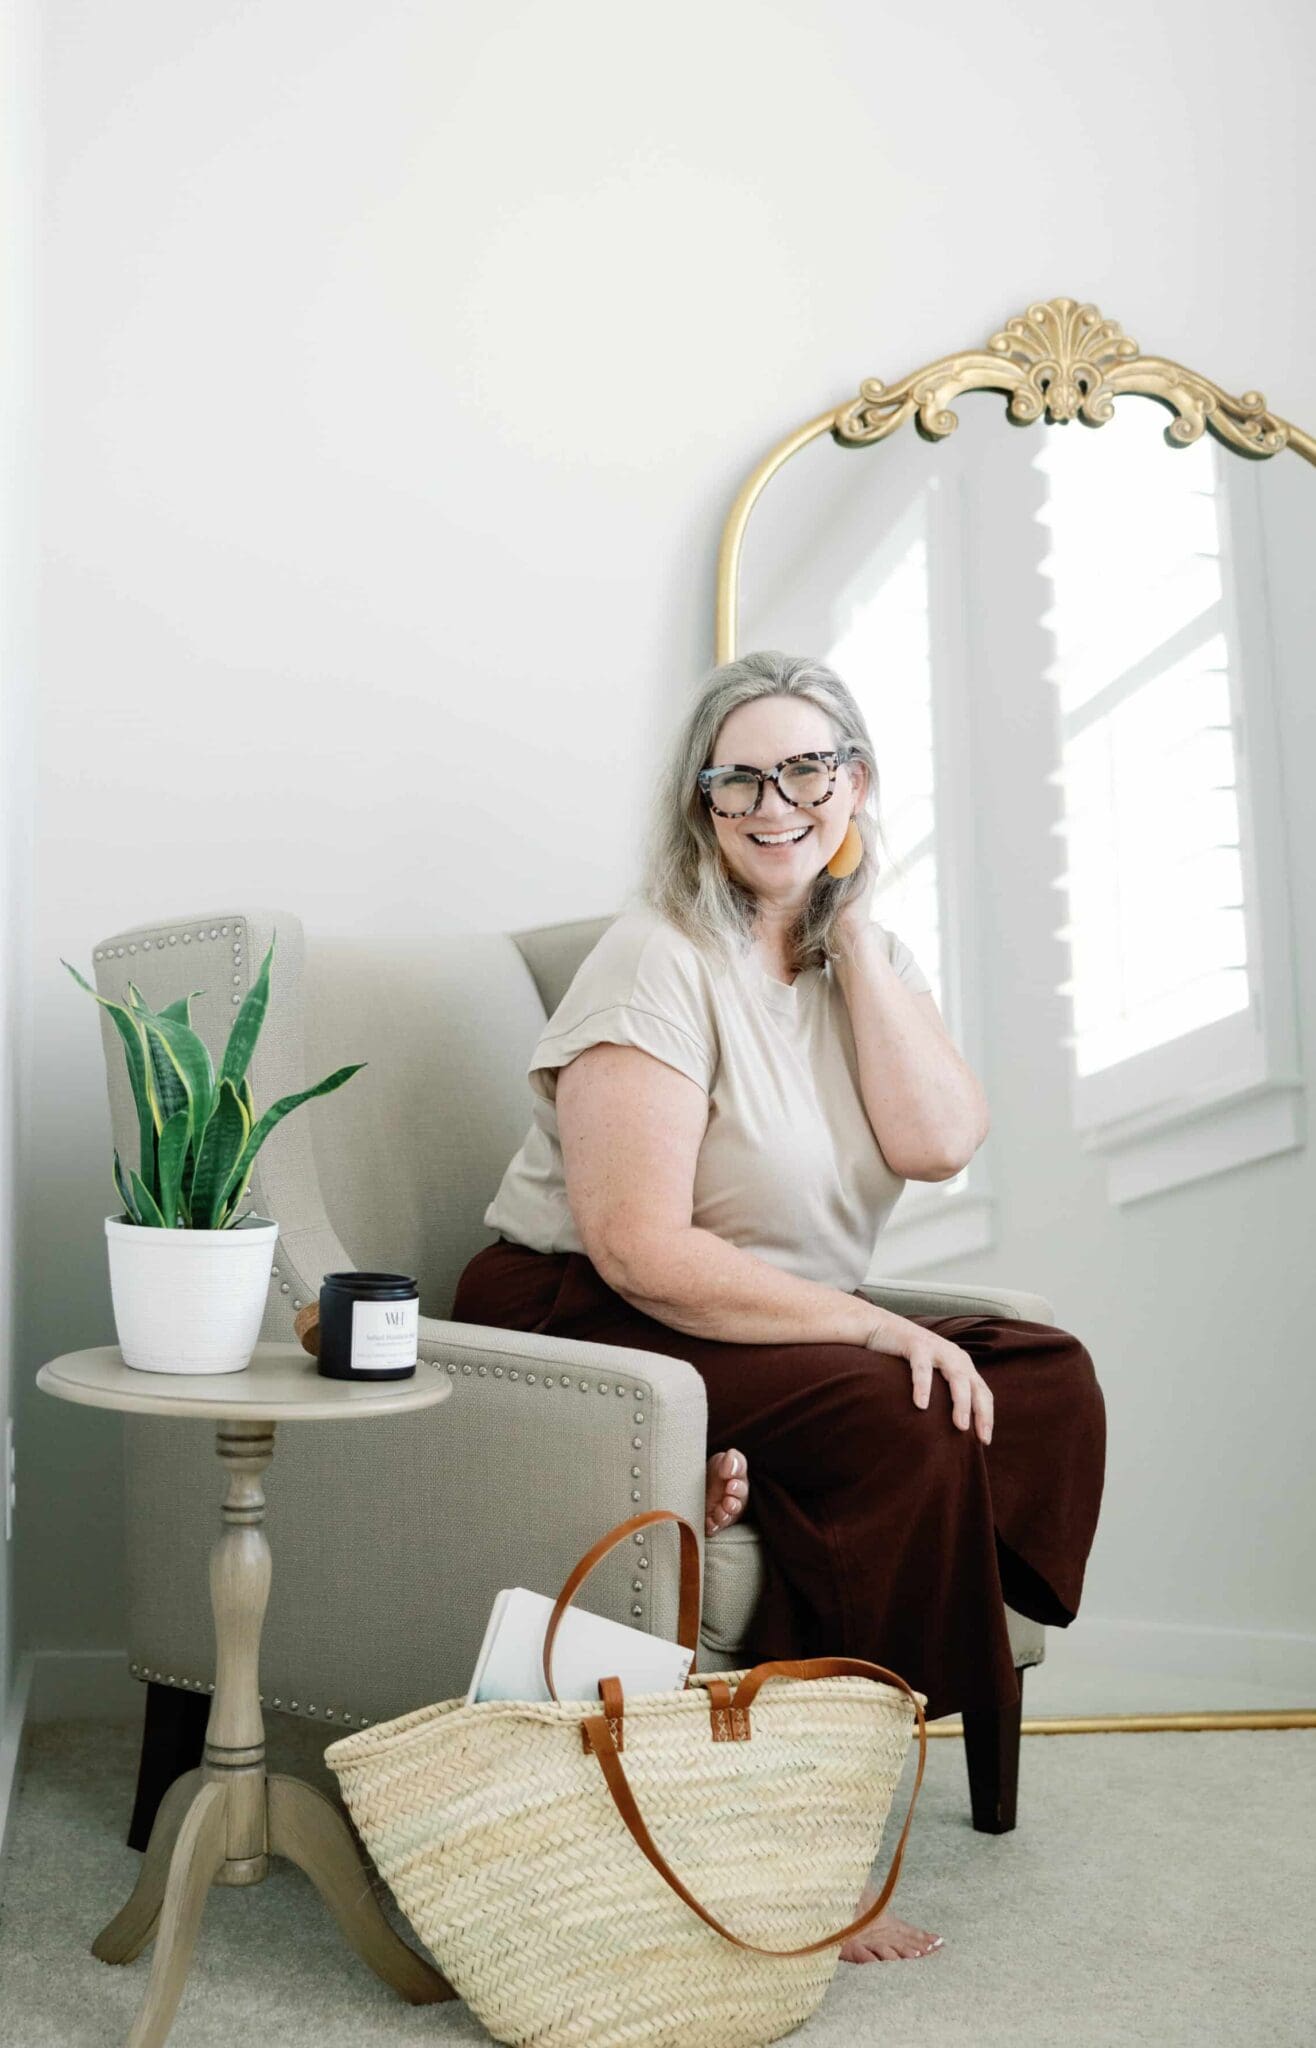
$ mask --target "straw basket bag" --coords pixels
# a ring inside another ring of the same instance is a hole
[[[588,1551],[563,1584],[546,1631],[543,1660],[550,1701],[439,1702],[336,1741],[324,1753],[365,1846],[413,1926],[455,1988],[497,2041],[532,2048],[757,2048],[798,2026],[821,2002],[839,1961],[839,1944],[882,1912],[896,1884],[926,1758],[925,1699],[894,1674],[859,1659],[824,1657],[688,1677],[685,1688],[625,1698],[617,1677],[599,1678],[601,1702],[557,1699],[550,1672],[553,1638],[574,1592],[606,1553],[648,1523],[677,1522],[681,1546],[679,1643],[697,1647],[701,1571],[695,1530],[685,1518],[657,1509],[623,1520]],[[860,1918],[850,1918],[875,1857],[915,1724],[919,1764],[902,1830],[881,1895]],[[713,1896],[730,1926],[699,1901]]]

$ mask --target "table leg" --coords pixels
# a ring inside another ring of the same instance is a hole
[[[351,1947],[375,1973],[413,2005],[453,1999],[458,1993],[439,1972],[398,1937],[382,1911],[350,1833],[341,1815],[318,1789],[300,1780],[277,1774],[268,1779],[269,1846],[272,1853],[289,1857],[312,1879]]]
[[[203,1785],[183,1819],[172,1856],[146,1995],[129,2038],[128,2048],[159,2048],[166,2041],[184,1986],[206,1898],[224,1858],[226,1802],[223,1786],[213,1782]]]
[[[162,1799],[145,1851],[136,1886],[123,1907],[92,1943],[92,1953],[105,1963],[124,1964],[134,1960],[154,1936],[162,1908],[174,1847],[184,1820],[203,1782],[199,1767],[177,1778]]]
[[[395,1934],[373,1896],[370,1880],[341,1816],[315,1788],[284,1776],[267,1781],[264,1726],[259,1693],[259,1648],[272,1571],[260,1479],[274,1452],[274,1424],[230,1419],[217,1425],[216,1448],[227,1474],[222,1531],[210,1555],[210,1586],[215,1629],[216,1674],[201,1768],[176,1781],[161,1805],[136,1886],[126,1904],[91,1944],[94,1955],[108,1963],[130,1962],[156,1936],[151,1976],[128,2048],[156,2048],[164,2041],[182,1992],[209,1886],[248,1886],[266,1878],[271,1851],[288,1856],[311,1876],[353,1948],[383,1980],[412,2003],[435,2002],[457,1996],[445,1978]]]

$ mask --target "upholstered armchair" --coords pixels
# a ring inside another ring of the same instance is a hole
[[[419,1372],[449,1374],[453,1396],[435,1408],[350,1431],[310,1422],[282,1433],[267,1500],[274,1573],[261,1650],[264,1707],[316,1721],[331,1736],[465,1691],[495,1592],[518,1582],[552,1594],[601,1531],[650,1506],[677,1510],[700,1532],[704,1577],[699,1669],[734,1669],[761,1578],[759,1536],[749,1520],[703,1540],[706,1398],[695,1368],[665,1355],[445,1321],[462,1266],[491,1236],[481,1216],[530,1121],[527,1059],[545,1021],[610,917],[499,935],[316,939],[308,955],[294,914],[246,907],[131,927],[95,947],[96,988],[121,1000],[131,978],[154,1008],[195,990],[191,1018],[218,1063],[236,1009],[274,936],[270,1008],[250,1072],[258,1109],[351,1061],[368,1063],[340,1090],[304,1105],[281,1123],[258,1154],[250,1199],[280,1227],[261,1339],[294,1342],[293,1318],[330,1270],[380,1267],[417,1276],[421,1303]],[[144,1847],[159,1799],[175,1775],[199,1762],[214,1665],[207,1578],[212,1533],[195,1503],[216,1491],[211,1423],[125,1416],[128,1664],[147,1692],[142,1763],[129,1841]],[[587,1605],[635,1626],[676,1633],[677,1544],[658,1528],[613,1553],[591,1577]],[[963,1716],[974,1826],[995,1833],[1014,1827],[1019,1715],[977,1711]],[[918,1283],[868,1287],[872,1299],[906,1314],[998,1313],[1054,1321],[1049,1304],[1035,1293]],[[101,1008],[114,1145],[126,1163],[137,1161],[137,1125],[120,1037]],[[1011,1612],[1010,1635],[1018,1668],[1042,1661],[1044,1629]]]

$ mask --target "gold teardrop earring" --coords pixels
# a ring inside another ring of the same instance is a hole
[[[853,873],[861,863],[864,852],[863,841],[855,819],[852,813],[845,836],[836,851],[826,864],[826,871],[836,879],[844,879]]]

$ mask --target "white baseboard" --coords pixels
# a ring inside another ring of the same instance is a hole
[[[130,1675],[126,1650],[102,1651],[29,1651],[20,1656],[8,1708],[0,1734],[0,1882],[1,1886],[26,1730],[39,1723],[58,1720],[140,1721],[144,1699],[144,1685]]]
[[[141,1719],[146,1691],[141,1681],[131,1677],[126,1649],[88,1651],[40,1650],[29,1653],[33,1667],[27,1715],[31,1723],[71,1719],[126,1721]]]
[[[1045,1663],[1028,1673],[1024,1686],[1024,1714],[1040,1718],[1117,1714],[1237,1712],[1316,1708],[1316,1635],[1081,1617],[1067,1629],[1047,1629]]]
[[[24,1736],[27,1724],[34,1660],[29,1652],[18,1660],[13,1688],[0,1734],[0,1890],[2,1890],[11,1819],[15,1806]]]

